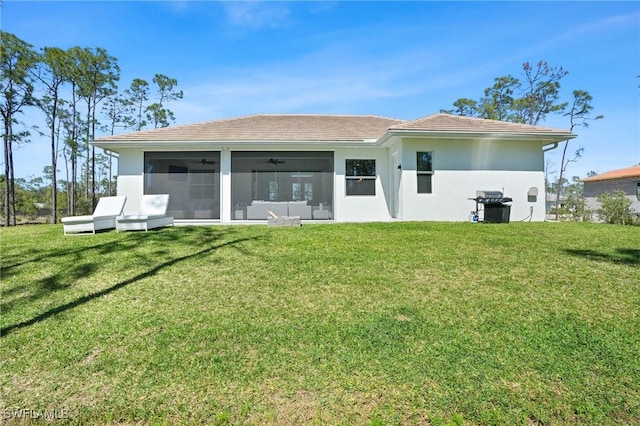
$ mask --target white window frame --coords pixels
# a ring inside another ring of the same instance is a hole
[[[433,151],[416,151],[416,193],[421,194],[429,195],[434,193],[434,166],[433,168],[434,160],[434,155]],[[431,160],[431,170],[418,170],[419,163],[418,158],[422,153],[426,153],[430,154]],[[430,176],[430,192],[426,192],[420,191],[420,186],[419,182],[421,176]]]
[[[375,196],[376,194],[375,182],[377,178],[377,171],[375,170],[377,166],[376,159],[370,158],[346,158],[345,161],[345,196]],[[350,171],[348,165],[349,161],[373,161],[374,175],[360,175],[350,176],[349,173]],[[369,181],[369,180],[373,181],[373,193],[367,194],[349,194],[349,187],[350,183],[363,181],[365,180]]]

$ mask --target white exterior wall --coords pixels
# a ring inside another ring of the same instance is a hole
[[[540,143],[514,140],[442,140],[422,138],[405,138],[395,141],[387,147],[337,148],[334,152],[334,167],[335,171],[333,217],[336,222],[354,222],[387,221],[391,219],[425,221],[467,221],[476,204],[468,198],[475,198],[477,190],[497,190],[512,198],[511,221],[527,220],[533,207],[532,221],[543,221],[545,217],[544,174],[544,158]],[[118,195],[126,195],[125,213],[135,213],[144,191],[144,154],[142,149],[121,149],[118,165]],[[376,159],[376,196],[346,196],[345,163],[347,159]],[[222,149],[218,148],[211,149],[221,152],[220,206],[221,223],[231,223],[231,192],[230,163],[232,147]],[[420,151],[433,151],[433,194],[417,194],[416,153]],[[538,196],[534,198],[528,197],[528,190],[533,187],[538,189]],[[260,150],[260,146],[242,147],[246,149]]]
[[[230,223],[232,219],[231,212],[231,151],[227,148],[223,148],[220,153],[220,172],[221,176],[220,183],[220,219],[222,223]]]
[[[403,214],[402,202],[404,190],[403,183],[403,172],[402,167],[403,153],[401,141],[398,141],[389,147],[389,155],[390,159],[389,164],[389,171],[391,199],[389,200],[390,210],[391,218],[398,219],[402,218]]]
[[[120,196],[126,196],[127,198],[124,209],[124,214],[136,214],[139,210],[140,202],[143,194],[144,184],[144,153],[139,149],[122,149],[119,153],[117,187],[117,194]]]
[[[510,219],[514,221],[528,219],[531,213],[529,208],[534,207],[532,221],[543,221],[545,217],[545,211],[544,194],[539,194],[535,200],[528,197],[527,192],[530,187],[544,188],[544,174],[540,172],[494,171],[435,171],[433,179],[434,194],[417,194],[417,179],[414,171],[403,172],[403,178],[405,194],[413,194],[413,196],[406,195],[403,200],[401,220],[458,221],[467,221],[471,211],[475,210],[476,204],[471,198],[475,198],[476,190],[496,190],[501,191],[508,197],[512,198]],[[482,220],[482,208],[480,204],[480,217]]]
[[[477,190],[496,190],[513,199],[510,218],[514,221],[528,219],[533,206],[532,221],[543,221],[545,217],[543,154],[540,144],[536,142],[529,143],[521,141],[485,140],[477,141],[457,140],[404,139],[402,151],[402,187],[400,195],[400,220],[468,221],[470,213],[475,209],[475,202],[468,198],[475,198]],[[433,151],[433,194],[417,194],[416,152]],[[528,197],[529,188],[538,188],[538,197]]]
[[[334,168],[335,172],[334,187],[334,197],[335,203],[334,210],[335,220],[339,222],[357,222],[386,221],[391,219],[389,201],[392,197],[389,179],[389,154],[387,148],[372,148],[336,149],[334,156]],[[346,196],[345,161],[349,159],[376,159],[376,177],[375,196]]]

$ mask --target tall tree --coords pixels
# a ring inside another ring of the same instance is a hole
[[[117,128],[127,129],[130,128],[135,128],[137,124],[131,115],[131,106],[128,100],[124,98],[121,94],[115,93],[107,98],[103,104],[102,112],[106,120],[101,128],[102,131],[110,135],[114,135]]]
[[[569,117],[570,129],[573,132],[576,127],[589,127],[589,121],[603,119],[602,115],[591,117],[593,107],[591,103],[593,99],[591,95],[586,91],[580,90],[574,90],[570,109],[563,115]],[[559,176],[556,194],[556,221],[559,217],[559,213],[560,195],[562,191],[563,175],[566,171],[568,164],[576,161],[581,157],[583,148],[577,149],[572,159],[566,156],[569,143],[569,140],[565,140],[560,166]]]
[[[61,170],[56,170],[56,180],[57,206],[66,205],[68,212],[70,209],[68,201],[69,183],[69,169],[68,158],[66,154],[66,141],[68,137],[68,124],[70,120],[70,110],[68,107],[68,102],[63,99],[60,102],[60,107],[56,116],[57,120],[57,124],[55,126],[55,144],[57,155],[57,163],[59,159],[61,153],[64,167],[65,165],[66,179],[60,179],[58,174]],[[65,191],[63,192],[64,196],[61,198],[60,185],[64,185]],[[53,176],[49,170],[46,174],[50,175],[53,184]]]
[[[4,208],[5,226],[16,225],[15,208],[15,186],[13,156],[13,145],[19,140],[28,136],[26,132],[14,132],[14,125],[18,123],[17,116],[26,107],[34,104],[33,94],[34,84],[30,71],[35,65],[37,61],[37,55],[32,46],[10,33],[0,31],[0,67],[1,73],[0,92],[2,96],[0,103],[0,111],[3,122],[3,136],[5,171],[4,200]]]
[[[441,112],[456,115],[472,117],[478,117],[479,108],[477,103],[475,100],[464,98],[460,98],[453,103],[454,109],[450,110],[441,110]]]
[[[132,105],[134,115],[132,118],[136,124],[135,130],[139,131],[148,124],[143,118],[143,114],[145,109],[145,105],[149,99],[149,86],[148,82],[142,79],[135,78],[132,82],[129,88],[125,90],[125,98],[130,105]]]
[[[69,63],[69,67],[67,70],[67,77],[71,87],[70,99],[68,101],[69,111],[64,125],[66,130],[65,144],[66,148],[64,152],[69,154],[68,159],[71,165],[71,176],[67,176],[67,181],[69,186],[67,190],[68,196],[68,206],[70,215],[75,215],[78,210],[78,197],[77,179],[79,167],[81,122],[78,104],[80,102],[79,89],[79,83],[82,78],[82,63],[81,59],[82,53],[82,48],[78,47],[71,47],[67,52]]]
[[[510,75],[494,78],[494,85],[484,90],[484,95],[478,102],[465,98],[460,98],[453,103],[455,110],[443,110],[443,112],[456,113],[460,115],[470,116],[535,125],[545,120],[546,116],[553,113],[561,113],[568,104],[559,102],[560,94],[560,80],[569,73],[561,67],[553,67],[544,61],[540,61],[533,65],[526,61],[522,66],[524,77],[523,81]]]
[[[546,61],[540,61],[534,66],[527,62],[523,64],[523,69],[525,78],[524,91],[521,97],[515,101],[514,106],[515,116],[512,121],[520,122],[526,124],[535,125],[545,120],[547,114],[560,113],[566,108],[567,103],[559,103],[560,93],[560,80],[569,73],[561,67],[551,67]]]
[[[109,55],[106,50],[101,48],[94,49],[84,48],[80,55],[81,62],[79,86],[79,95],[85,100],[87,108],[86,120],[87,124],[86,135],[87,158],[86,179],[86,194],[91,192],[92,207],[94,207],[96,198],[95,187],[95,147],[89,145],[95,136],[96,108],[101,101],[116,92],[116,83],[119,79],[119,69],[116,58]]]
[[[102,131],[112,135],[115,133],[115,129],[119,127],[124,129],[129,128],[134,128],[136,123],[131,114],[131,105],[121,94],[113,94],[107,98],[107,99],[103,105],[102,110],[103,114],[107,117],[108,121],[102,126]],[[113,154],[105,151],[108,156],[108,194],[112,194],[112,162]]]
[[[61,88],[68,74],[69,59],[66,52],[59,48],[54,48],[46,47],[41,54],[39,64],[35,73],[36,78],[44,88],[45,93],[37,101],[38,106],[46,114],[46,120],[50,133],[51,167],[52,223],[57,223],[57,214],[58,210],[57,199],[57,167],[58,151],[57,140],[58,132],[56,126],[59,122],[60,108],[63,101],[61,98]]]
[[[513,110],[515,101],[514,97],[520,86],[519,80],[511,76],[495,78],[493,87],[485,89],[483,99],[482,97],[479,104],[480,110],[480,117],[495,120],[513,120],[514,113]]]
[[[181,90],[176,90],[177,80],[166,76],[162,74],[155,74],[153,81],[158,87],[158,102],[152,104],[147,107],[147,118],[154,123],[154,128],[170,126],[168,125],[175,120],[173,112],[164,107],[166,102],[184,98]]]

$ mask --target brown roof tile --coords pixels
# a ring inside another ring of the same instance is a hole
[[[553,134],[556,139],[565,135],[569,138],[574,136],[567,130],[444,114],[436,114],[410,121],[371,115],[273,115],[266,114],[245,116],[163,128],[97,138],[96,142],[200,141],[362,141],[368,139],[379,139],[390,130],[396,132],[411,132],[504,133],[543,135]]]
[[[478,118],[439,113],[411,121],[392,126],[391,130],[433,131],[443,132],[446,131],[454,132],[491,133],[517,133],[540,134],[558,133],[573,136],[569,130],[538,126]]]
[[[390,126],[402,123],[402,120],[369,115],[358,116],[354,115],[252,115],[234,118],[210,121],[200,123],[162,128],[99,138],[98,141],[231,141],[361,141],[365,139],[377,139],[386,133]]]
[[[615,170],[593,176],[588,178],[582,179],[582,182],[590,182],[606,180],[617,179],[632,177],[640,177],[640,165],[636,165],[631,167],[620,169]]]

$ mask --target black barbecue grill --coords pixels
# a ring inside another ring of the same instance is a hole
[[[471,198],[469,199],[475,201],[476,205],[475,211],[477,216],[479,205],[484,205],[484,223],[509,223],[510,217],[510,204],[513,200],[509,197],[504,197],[503,193],[499,191],[476,191],[476,198]]]

